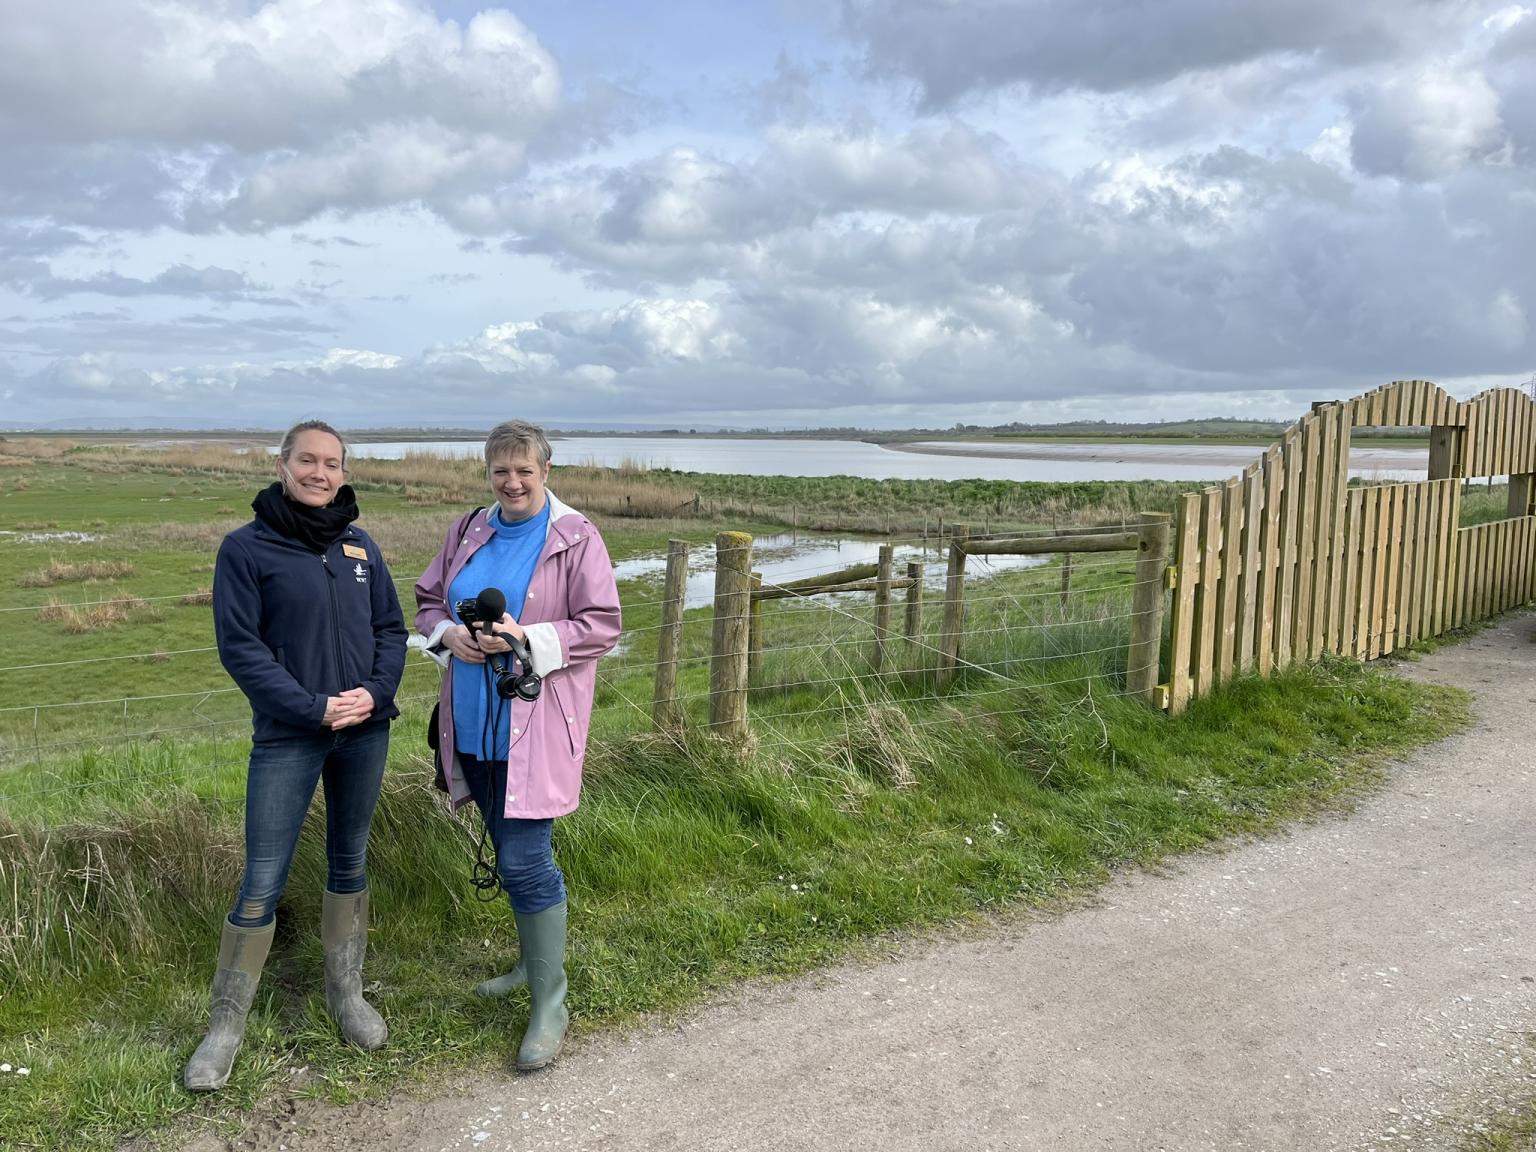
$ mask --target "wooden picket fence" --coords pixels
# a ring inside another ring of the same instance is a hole
[[[1536,596],[1536,524],[1532,503],[1536,455],[1536,406],[1523,392],[1498,388],[1461,403],[1427,380],[1396,381],[1351,400],[1319,404],[1236,479],[1180,498],[1170,579],[1174,592],[1161,701],[1174,713],[1234,676],[1255,671],[1261,674],[1330,653],[1371,660],[1419,640],[1508,609]],[[1426,482],[1349,485],[1351,431],[1368,427],[1425,427],[1431,436]],[[1462,483],[1468,478],[1509,475],[1509,518],[1468,528],[1459,525]]]

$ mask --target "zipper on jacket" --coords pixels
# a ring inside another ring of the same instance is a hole
[[[336,576],[330,565],[326,553],[320,557],[328,579],[327,586],[331,611],[331,627],[338,679],[337,693],[345,690],[346,674],[339,619],[339,603],[335,588]]]

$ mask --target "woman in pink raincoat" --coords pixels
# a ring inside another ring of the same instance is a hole
[[[521,957],[512,971],[476,986],[476,994],[497,997],[527,983],[533,1005],[516,1061],[520,1072],[542,1068],[554,1060],[563,1046],[568,1022],[564,965],[567,907],[563,876],[552,858],[552,821],[577,808],[599,657],[612,649],[621,631],[620,606],[611,561],[593,524],[546,489],[552,450],[540,427],[512,420],[493,428],[484,447],[493,505],[461,517],[416,585],[417,625],[427,652],[444,667],[438,715],[438,747],[455,808],[473,798],[495,847],[498,877],[512,904]],[[503,596],[507,610],[488,628],[462,618],[461,608],[478,599],[480,619]]]

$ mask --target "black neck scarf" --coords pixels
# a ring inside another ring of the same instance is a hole
[[[279,534],[297,541],[318,554],[323,554],[359,515],[355,494],[350,485],[342,485],[337,491],[331,504],[323,507],[314,507],[296,502],[287,496],[280,482],[274,482],[256,496],[251,505],[257,518]]]

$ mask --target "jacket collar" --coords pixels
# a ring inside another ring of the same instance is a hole
[[[545,489],[549,508],[549,518],[545,544],[540,558],[564,551],[591,534],[592,528],[586,517],[558,498],[553,492]],[[481,510],[466,529],[466,539],[473,543],[472,553],[491,536],[489,520],[494,504]],[[467,562],[467,553],[462,559]]]
[[[550,506],[549,526],[544,553],[550,555],[569,548],[591,533],[591,526],[583,515],[563,502],[552,492],[546,490]]]

